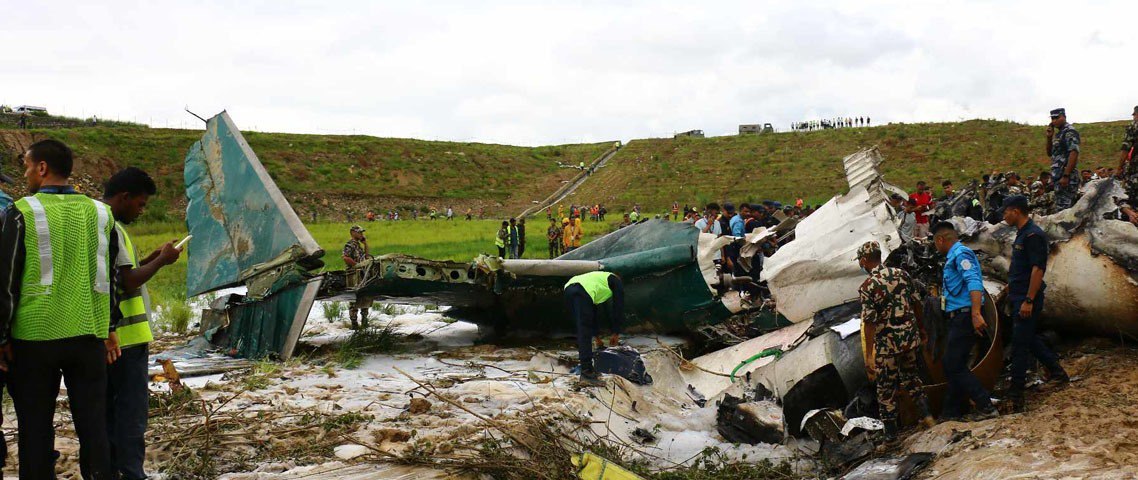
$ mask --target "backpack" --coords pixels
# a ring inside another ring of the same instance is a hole
[[[594,367],[598,373],[606,373],[620,376],[640,385],[652,385],[652,378],[647,372],[640,354],[637,350],[627,346],[619,346],[602,349],[594,355]]]

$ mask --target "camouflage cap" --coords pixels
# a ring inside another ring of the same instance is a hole
[[[1138,106],[1137,104],[1134,108],[1133,113],[1134,114],[1138,115]]]
[[[1050,116],[1053,118],[1057,118],[1057,117],[1065,115],[1065,108],[1057,108],[1050,111]]]
[[[875,253],[880,255],[881,251],[879,244],[875,241],[870,241],[863,244],[858,250],[856,259],[860,260],[861,259],[871,254]]]
[[[359,225],[352,225],[354,226],[350,227],[350,232],[354,232],[363,233],[366,231],[364,228]]]
[[[1044,186],[1042,182],[1037,180],[1032,183],[1030,188],[1034,190],[1037,189],[1043,188]]]

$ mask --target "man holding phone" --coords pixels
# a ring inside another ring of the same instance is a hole
[[[1031,220],[1028,200],[1022,196],[1011,196],[1004,200],[1004,221],[1018,230],[1014,243],[1008,274],[1008,303],[1013,324],[1011,379],[1008,396],[1014,412],[1024,412],[1024,391],[1026,380],[1026,373],[1033,355],[1050,373],[1048,382],[1063,385],[1069,381],[1069,376],[1059,363],[1057,355],[1046,346],[1035,330],[1043,308],[1046,285],[1043,280],[1050,246],[1045,232]]]
[[[1051,160],[1051,173],[1053,181],[1058,182],[1055,188],[1056,206],[1058,210],[1070,208],[1077,200],[1081,179],[1077,167],[1080,151],[1080,135],[1077,131],[1067,120],[1064,108],[1057,108],[1050,111],[1050,117],[1051,121],[1046,131],[1046,150]]]
[[[118,254],[115,264],[121,279],[119,286],[119,309],[122,314],[117,330],[122,356],[107,369],[107,426],[111,457],[111,465],[115,478],[135,480],[148,478],[144,472],[145,442],[149,405],[148,374],[149,344],[153,339],[150,323],[150,299],[145,285],[161,268],[177,261],[183,249],[169,241],[143,259],[139,259],[137,249],[123,226],[133,224],[144,211],[150,197],[156,194],[156,185],[147,173],[135,167],[128,167],[113,175],[104,186],[103,202],[111,207],[119,242]]]
[[[978,336],[987,336],[987,324],[982,315],[984,300],[983,278],[978,258],[972,250],[959,242],[957,232],[951,222],[941,221],[933,229],[934,245],[938,252],[947,256],[942,279],[942,305],[948,324],[947,347],[943,363],[948,385],[942,410],[941,419],[948,420],[959,419],[965,410],[964,400],[969,399],[975,404],[976,412],[969,420],[982,420],[998,416],[998,412],[991,403],[990,396],[969,368],[969,358]]]

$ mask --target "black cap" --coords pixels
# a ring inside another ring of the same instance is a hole
[[[1057,108],[1050,111],[1050,116],[1053,118],[1057,118],[1057,117],[1065,115],[1065,108]]]
[[[1029,204],[1027,198],[1021,195],[1012,195],[1004,199],[1002,207],[1006,208],[1016,208],[1024,212],[1029,212]]]
[[[952,229],[955,233],[956,231],[955,225],[949,221],[940,221],[933,226],[932,231],[934,235],[945,229]]]

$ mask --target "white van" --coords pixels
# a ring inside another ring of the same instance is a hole
[[[24,105],[20,105],[14,109],[14,113],[26,113],[30,114],[35,113],[47,113],[47,109],[44,107]]]

